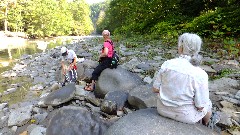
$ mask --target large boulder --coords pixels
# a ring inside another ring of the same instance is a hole
[[[158,114],[157,110],[152,108],[147,108],[149,109],[142,109],[135,112],[129,114],[125,116],[116,122],[106,131],[105,135],[207,135],[212,134],[210,135],[218,134],[214,132],[214,131],[207,127],[200,124],[193,124],[195,125],[181,123],[171,119],[163,117]]]
[[[83,108],[79,107],[72,107],[68,106],[62,108],[54,115],[49,124],[47,128],[46,135],[102,135],[106,130],[109,126],[106,122],[99,118],[99,116],[95,115],[96,114],[90,112]]]
[[[94,69],[98,64],[97,62],[90,60],[86,60],[81,63],[78,63],[77,65],[78,69],[77,67],[78,80],[89,80],[91,77],[92,73]]]
[[[75,96],[76,89],[75,84],[71,83],[67,85],[58,90],[53,92],[49,94],[45,97],[39,101],[38,105],[39,105],[43,107],[50,106],[56,106],[69,101]]]
[[[94,92],[97,97],[104,98],[104,97],[108,92],[113,91],[124,91],[128,93],[130,91],[137,86],[142,85],[143,83],[140,77],[137,75],[129,71],[118,66],[116,69],[105,69],[101,74],[97,82],[95,91]]]
[[[155,93],[153,93],[152,88],[150,85],[143,85],[136,87],[131,91],[129,92],[128,101],[129,104],[138,109],[141,109],[151,107],[156,107],[157,105],[156,106],[157,100],[157,94]]]

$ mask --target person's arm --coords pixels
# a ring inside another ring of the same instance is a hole
[[[154,79],[153,87],[152,91],[155,93],[159,93],[160,92],[161,80],[161,69],[160,69],[157,74],[155,81]]]
[[[65,76],[66,71],[65,71],[64,58],[62,56],[61,61],[61,66],[62,72]]]
[[[70,65],[70,67],[72,70],[75,64],[76,66],[77,57],[74,57],[73,61]]]
[[[100,54],[100,58],[103,57],[107,57],[108,55],[108,48],[106,47],[104,47],[104,51]]]
[[[200,79],[193,81],[193,84],[195,92],[194,95],[195,93],[194,98],[194,104],[198,111],[202,111],[204,109],[204,105],[205,106],[208,104],[209,100],[209,95],[208,82],[208,78],[207,74],[203,74],[203,77]]]

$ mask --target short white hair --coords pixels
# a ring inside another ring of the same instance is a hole
[[[178,48],[181,47],[183,48],[183,54],[192,56],[198,54],[200,51],[202,43],[202,40],[198,35],[190,33],[186,33],[182,34],[180,37],[179,35],[178,44]]]
[[[103,30],[102,35],[105,35],[110,36],[110,32],[107,30]]]

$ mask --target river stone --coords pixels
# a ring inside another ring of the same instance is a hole
[[[31,114],[33,107],[33,105],[28,105],[30,106],[27,106],[16,109],[11,110],[10,113],[8,121],[8,126],[21,126],[27,123],[31,118]]]
[[[75,96],[75,93],[76,89],[75,84],[71,83],[67,85],[58,90],[53,92],[49,94],[41,100],[41,101],[37,104],[44,107],[49,106],[56,106],[69,101]]]
[[[94,94],[98,97],[104,98],[104,97],[108,92],[112,91],[116,91],[118,90],[127,92],[127,93],[134,88],[139,85],[142,85],[143,83],[140,77],[139,76],[124,69],[119,66],[115,69],[105,69],[101,74],[98,80],[96,85],[96,89],[94,90]]]
[[[0,106],[0,111],[4,108],[8,106],[8,103],[1,103]]]
[[[125,104],[127,103],[128,93],[127,93],[123,91],[111,91],[109,92],[105,95],[104,101],[105,100],[106,100],[110,101],[115,102],[117,106],[117,110],[122,110]]]
[[[101,111],[106,113],[109,114],[116,115],[117,113],[117,104],[115,102],[107,100],[106,100],[102,102],[100,108]]]
[[[97,65],[97,62],[90,60],[86,60],[81,63],[77,63],[77,65],[78,69],[77,67],[78,80],[83,80],[87,78],[91,78],[91,75],[94,69]]]
[[[209,91],[224,91],[224,92],[226,91],[232,94],[236,94],[238,90],[237,89],[239,86],[239,82],[236,80],[230,78],[226,78],[224,77],[213,81],[209,81]]]
[[[45,135],[46,133],[46,128],[45,128],[41,126],[35,126],[37,127],[33,128],[29,135]]]
[[[84,108],[78,107],[72,107],[68,106],[60,109],[53,117],[50,121],[50,122],[47,128],[46,135],[101,135],[105,132],[108,127],[109,124],[108,124],[98,117],[95,113],[91,113]]]
[[[131,91],[129,92],[128,101],[129,104],[138,109],[141,109],[151,107],[156,107],[157,105],[156,106],[157,100],[157,94],[152,92],[152,87],[148,85],[142,85],[137,87],[136,87]]]
[[[148,71],[152,69],[150,65],[146,63],[140,63],[142,64],[138,64],[136,67],[145,71]]]
[[[215,132],[205,126],[204,126],[200,124],[196,124],[190,125],[192,124],[186,124],[167,118],[163,117],[158,114],[157,109],[149,108],[147,109],[142,109],[135,112],[129,114],[125,116],[116,122],[111,126],[108,129],[105,133],[105,135],[210,135],[208,134],[214,135],[218,135]]]
[[[83,79],[81,79],[88,82],[91,81],[92,74],[94,70],[95,69],[85,69],[83,76]]]

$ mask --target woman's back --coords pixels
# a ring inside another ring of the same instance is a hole
[[[165,105],[169,106],[173,106],[175,107],[189,104],[193,104],[193,100],[195,93],[195,83],[200,84],[204,83],[207,79],[207,75],[206,72],[199,68],[192,65],[187,58],[182,57],[174,59],[170,60],[169,60],[164,63],[161,68],[161,83],[160,98]]]

